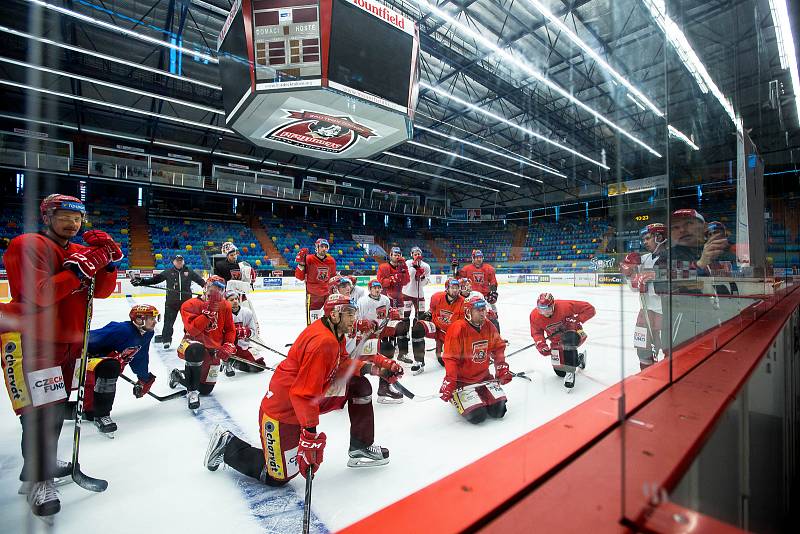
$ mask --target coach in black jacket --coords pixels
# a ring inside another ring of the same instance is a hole
[[[131,284],[135,286],[150,286],[166,281],[166,293],[164,319],[162,334],[155,337],[155,342],[161,342],[166,350],[170,347],[173,333],[173,325],[183,302],[192,298],[191,283],[194,282],[203,288],[206,284],[202,277],[185,264],[183,255],[176,255],[173,259],[173,266],[149,278],[140,278],[131,280]]]

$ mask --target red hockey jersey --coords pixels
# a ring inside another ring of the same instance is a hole
[[[459,278],[467,278],[470,280],[472,289],[481,293],[485,298],[490,290],[490,286],[497,286],[497,281],[494,267],[484,262],[479,268],[472,264],[468,264],[461,268]]]
[[[319,296],[326,296],[330,293],[328,285],[329,280],[336,275],[336,260],[330,255],[326,254],[325,258],[321,260],[316,254],[311,253],[306,256],[305,265],[305,269],[302,269],[298,266],[295,271],[295,277],[299,280],[306,282],[306,292],[312,295]]]
[[[37,339],[59,343],[82,343],[85,325],[87,305],[87,288],[72,271],[63,268],[63,261],[72,254],[90,248],[71,242],[64,248],[43,234],[27,233],[12,239],[3,257],[7,271],[9,287],[14,307],[27,331]],[[100,269],[95,276],[95,298],[105,298],[111,295],[116,287],[116,268],[111,271]]]
[[[181,307],[181,313],[186,337],[194,341],[200,342],[208,349],[218,349],[225,343],[236,343],[236,332],[230,304],[227,300],[221,302],[215,320],[202,313],[207,303],[199,298],[193,298],[184,302]]]
[[[270,381],[269,390],[262,401],[261,410],[272,418],[284,423],[296,424],[305,428],[316,427],[319,422],[319,415],[332,405],[323,401],[331,394],[331,386],[335,383],[346,382],[348,377],[344,374],[359,375],[365,362],[350,359],[345,348],[345,336],[339,340],[323,318],[314,322],[303,330],[293,344],[286,358],[278,366]],[[342,395],[332,394],[338,398]]]
[[[404,261],[400,261],[397,266],[393,266],[388,262],[381,264],[377,271],[376,277],[383,287],[382,292],[390,298],[393,306],[397,306],[397,303],[402,300],[402,288],[411,281],[407,265]]]
[[[450,325],[460,319],[463,319],[464,309],[464,298],[459,294],[451,304],[447,300],[445,290],[432,295],[430,303],[430,311],[433,322],[439,331],[446,332]]]
[[[556,343],[560,340],[560,334],[566,331],[564,320],[569,317],[573,317],[581,324],[592,318],[596,312],[594,307],[589,303],[584,301],[562,300],[556,300],[554,304],[554,311],[552,317],[544,317],[536,307],[530,314],[530,321],[531,335],[536,344],[544,341],[546,335],[551,344]]]
[[[491,362],[501,363],[505,361],[504,351],[506,346],[495,327],[490,321],[486,320],[479,331],[465,320],[461,319],[451,324],[445,338],[443,354],[447,379],[461,386],[480,382],[492,377],[488,370]]]

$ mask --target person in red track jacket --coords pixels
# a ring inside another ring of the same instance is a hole
[[[555,373],[560,377],[565,377],[565,387],[570,388],[574,386],[574,376],[576,367],[585,368],[585,355],[578,353],[577,348],[585,342],[587,337],[583,329],[583,323],[594,317],[596,310],[590,303],[584,301],[562,300],[555,300],[551,293],[542,293],[537,300],[537,306],[530,314],[530,321],[531,335],[540,354],[551,357],[551,361]]]
[[[327,253],[331,245],[326,239],[320,238],[315,243],[315,252],[312,256],[307,248],[301,248],[295,259],[296,263],[295,276],[298,280],[305,281],[306,289],[306,312],[307,326],[322,316],[322,309],[330,292],[329,282],[336,274],[336,260]]]
[[[170,374],[169,386],[173,388],[180,384],[187,388],[188,408],[196,411],[200,405],[199,394],[210,395],[216,383],[220,361],[227,361],[230,356],[236,354],[236,332],[230,303],[224,299],[225,279],[213,274],[206,281],[203,296],[190,299],[181,305],[181,315],[184,326],[184,338],[177,350],[178,356],[185,361],[185,370],[173,369]]]
[[[53,478],[69,476],[72,464],[59,466],[56,456],[58,440],[73,379],[76,361],[81,355],[86,325],[89,281],[94,278],[94,298],[107,298],[116,289],[116,269],[113,263],[123,258],[120,248],[107,233],[97,230],[84,231],[83,238],[86,246],[72,242],[86,219],[85,205],[75,197],[55,194],[47,197],[40,203],[40,212],[45,228],[42,233],[26,233],[12,239],[4,256],[12,302],[5,309],[9,324],[17,323],[18,329],[8,329],[0,334],[3,350],[3,372],[12,407],[20,417],[22,428],[21,444],[23,463],[20,479],[33,513],[40,516],[50,516],[61,510],[58,494],[53,485]]]
[[[436,357],[440,364],[445,365],[442,356],[442,352],[444,345],[445,336],[450,325],[463,318],[464,298],[459,294],[460,288],[459,281],[454,278],[448,278],[445,283],[445,290],[434,294],[431,298],[429,311],[430,319],[436,327]]]
[[[469,278],[471,290],[480,292],[491,306],[491,311],[489,319],[500,331],[499,322],[497,316],[497,311],[496,304],[498,297],[497,289],[498,285],[495,268],[483,260],[483,254],[481,250],[475,249],[472,252],[472,263],[465,266],[459,272],[459,278]]]
[[[378,354],[371,356],[369,361],[359,359],[358,354],[347,355],[345,334],[352,332],[357,316],[355,302],[345,295],[331,294],[323,307],[325,316],[308,326],[294,342],[285,360],[280,363],[270,382],[269,388],[260,405],[259,426],[262,448],[253,447],[219,426],[209,442],[205,460],[206,467],[214,472],[223,462],[240,472],[271,486],[282,486],[299,473],[305,476],[318,469],[323,460],[326,434],[317,432],[320,415],[347,406],[350,419],[349,467],[369,467],[387,464],[389,460],[389,450],[374,444],[374,416],[371,398],[372,388],[366,375],[377,375],[394,383],[404,372],[397,363]]]
[[[383,338],[384,343],[391,343],[391,352],[394,353],[394,347],[397,347],[397,359],[403,363],[412,364],[413,360],[408,357],[410,322],[410,313],[411,307],[404,309],[403,304],[402,289],[410,280],[410,276],[406,262],[399,247],[392,247],[388,261],[380,265],[377,271],[376,278],[381,283],[383,294],[390,298],[391,308],[397,308],[401,310],[401,324],[396,327],[397,335],[390,338]]]
[[[460,414],[473,424],[483,422],[487,417],[502,418],[506,412],[506,396],[500,385],[511,381],[512,376],[505,359],[504,353],[506,344],[501,338],[496,328],[487,318],[488,304],[481,296],[471,296],[464,302],[464,318],[456,321],[449,326],[445,339],[443,357],[446,373],[440,389],[441,399],[454,405]],[[489,364],[494,362],[496,378],[489,372]]]

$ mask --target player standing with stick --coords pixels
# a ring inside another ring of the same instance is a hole
[[[306,312],[307,326],[323,315],[323,307],[330,292],[328,281],[336,275],[336,260],[327,253],[331,245],[325,238],[319,238],[315,243],[315,252],[312,256],[307,248],[301,248],[296,257],[296,263],[295,276],[298,280],[305,281],[306,289]]]

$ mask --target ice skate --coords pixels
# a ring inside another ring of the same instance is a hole
[[[418,375],[424,373],[425,366],[425,362],[414,362],[411,367],[411,371],[413,375]]]
[[[166,350],[170,349],[171,345],[171,341],[166,341],[164,342],[163,343],[163,349]]]
[[[51,478],[47,480],[33,483],[30,491],[27,496],[27,500],[29,504],[32,514],[40,518],[50,525],[52,525],[54,520],[53,516],[60,511],[60,504],[59,495]]]
[[[575,379],[575,373],[576,372],[572,371],[566,373],[564,383],[564,387],[569,391],[574,387]]]
[[[174,390],[177,386],[177,385],[181,383],[182,375],[179,369],[173,369],[170,373],[169,382],[169,387]]]
[[[412,364],[415,362],[410,358],[409,358],[407,354],[400,354],[397,356],[397,360],[402,363],[407,364]]]
[[[389,461],[389,450],[377,445],[373,445],[359,449],[349,449],[349,459],[347,463],[347,467],[373,467],[387,464]]]
[[[54,486],[58,487],[72,482],[71,476],[73,469],[73,464],[70,462],[66,462],[61,460],[57,460],[57,465],[53,482]],[[33,487],[37,483],[30,481],[22,481],[17,494],[24,495],[28,495]]]
[[[222,426],[218,425],[215,429],[209,441],[204,460],[204,464],[209,471],[216,471],[220,465],[224,463],[224,455],[225,447],[232,437],[232,433],[224,429]]]
[[[378,391],[378,395],[377,402],[383,404],[399,404],[403,402],[403,394],[392,389],[387,382],[381,380]]]
[[[187,400],[188,408],[196,414],[198,410],[200,405],[199,392],[197,391],[189,391],[187,395]]]
[[[231,361],[221,362],[220,370],[223,371],[226,377],[234,377],[235,375],[235,371],[233,365]]]
[[[117,429],[117,424],[108,416],[104,416],[100,417],[96,417],[94,420],[95,425],[100,433],[106,437],[110,439],[114,439],[114,433]]]
[[[579,368],[581,369],[585,369],[586,365],[586,354],[584,351],[583,353],[579,353]]]

